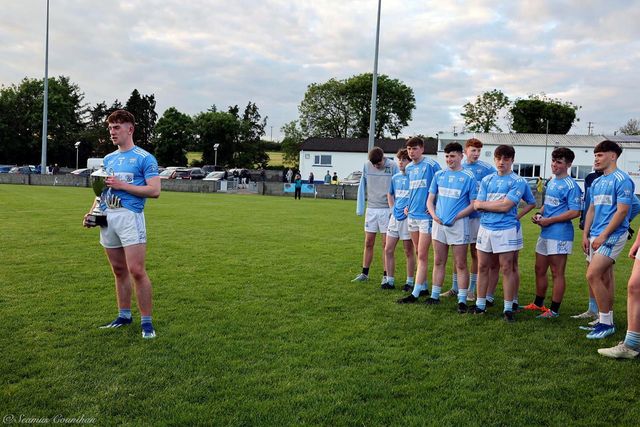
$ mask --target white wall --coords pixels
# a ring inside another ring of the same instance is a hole
[[[331,152],[305,151],[300,151],[300,166],[301,176],[303,180],[307,179],[310,172],[313,172],[315,181],[323,180],[328,169],[331,175],[336,171],[340,180],[342,180],[352,172],[357,171],[362,171],[364,163],[367,161],[367,153]],[[331,155],[332,161],[331,166],[316,166],[313,164],[315,155]]]
[[[354,171],[362,171],[364,165],[368,160],[368,153],[338,152],[300,151],[300,166],[301,176],[303,180],[308,180],[309,172],[313,172],[315,181],[323,180],[327,170],[329,170],[331,175],[336,171],[340,181],[345,178]],[[326,166],[313,166],[315,155],[332,155],[332,164],[330,167]],[[385,153],[385,156],[395,162],[394,154]],[[431,155],[429,157],[438,160],[437,156]],[[441,166],[445,163],[441,161]]]

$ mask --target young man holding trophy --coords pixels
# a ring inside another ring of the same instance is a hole
[[[92,174],[93,187],[97,197],[89,213],[85,215],[83,222],[84,227],[100,226],[100,243],[104,248],[115,278],[116,295],[119,313],[115,320],[100,328],[116,328],[131,324],[131,301],[132,289],[134,285],[141,318],[142,338],[152,338],[156,336],[152,323],[152,286],[145,269],[146,241],[146,229],[143,211],[146,198],[157,198],[160,194],[161,188],[157,162],[153,155],[134,145],[133,138],[135,120],[132,114],[124,110],[116,110],[107,119],[111,141],[118,149],[104,158],[103,170]]]

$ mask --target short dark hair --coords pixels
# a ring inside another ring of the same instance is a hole
[[[383,150],[379,147],[373,147],[369,152],[368,157],[370,162],[375,165],[376,164],[380,163],[384,158],[384,154]]]
[[[445,146],[444,151],[446,153],[457,152],[462,153],[463,151],[461,144],[457,142],[453,142],[449,143]]]
[[[622,152],[622,148],[616,143],[612,141],[608,140],[604,140],[597,144],[594,149],[594,153],[605,152],[614,152],[617,156],[618,157],[620,156]]]
[[[483,146],[483,144],[479,139],[475,138],[471,138],[466,141],[465,148],[473,147],[478,148],[482,148]]]
[[[552,159],[556,160],[560,160],[563,159],[567,163],[571,163],[574,161],[575,157],[575,153],[570,149],[566,147],[558,147],[553,150],[553,151],[551,155]]]
[[[408,152],[406,148],[402,148],[397,152],[396,156],[398,159],[405,160],[411,160],[408,154]]]
[[[494,153],[494,157],[496,158],[501,157],[505,157],[510,159],[514,159],[515,157],[515,150],[512,146],[504,145],[500,145],[495,149]]]
[[[405,145],[407,147],[413,147],[417,146],[424,147],[424,141],[419,137],[412,137],[408,139]]]
[[[129,123],[135,126],[135,118],[133,114],[125,110],[116,110],[109,115],[107,119],[107,123]]]

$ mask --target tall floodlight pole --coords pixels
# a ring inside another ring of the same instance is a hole
[[[47,137],[48,129],[47,131],[48,113],[48,55],[49,33],[49,0],[47,0],[46,17],[46,31],[45,54],[45,66],[44,85],[43,108],[42,136],[41,169],[41,174],[47,174]]]
[[[372,149],[374,145],[376,112],[377,100],[377,76],[378,62],[379,40],[380,27],[381,5],[381,0],[378,0],[377,23],[376,30],[375,47],[374,64],[372,80],[372,89],[371,106],[370,121],[368,145],[368,152]]]

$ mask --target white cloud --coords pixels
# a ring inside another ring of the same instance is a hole
[[[92,2],[77,0],[57,0],[51,3],[49,75],[67,75],[85,92],[87,102],[126,100],[134,88],[145,94],[154,92],[160,113],[171,105],[191,115],[217,104],[220,108],[255,101],[277,136],[281,125],[298,117],[297,107],[308,84],[370,71],[372,67],[377,2],[367,0],[296,2],[288,0],[193,0],[185,3],[172,0]],[[543,92],[582,105],[579,124],[573,131],[586,133],[586,121],[596,122],[596,132],[612,132],[632,117],[640,118],[636,77],[640,64],[640,4],[633,1],[566,0],[417,2],[383,0],[379,72],[401,80],[415,89],[417,105],[413,120],[405,133],[430,135],[462,124],[461,106],[486,90],[501,89],[512,98]],[[0,84],[18,83],[23,77],[43,77],[45,4],[40,0],[4,1],[0,24],[1,53]]]

